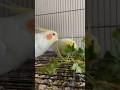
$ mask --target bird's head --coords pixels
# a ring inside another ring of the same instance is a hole
[[[57,32],[53,31],[45,31],[47,32],[43,32],[45,33],[45,37],[44,38],[49,42],[47,43],[52,44],[58,40],[58,37]]]
[[[46,42],[47,40],[48,45],[52,45],[54,42],[58,41],[58,36],[57,32],[56,32],[52,30],[43,28],[39,28],[35,27],[35,33],[41,33],[42,36],[43,34],[43,38]]]

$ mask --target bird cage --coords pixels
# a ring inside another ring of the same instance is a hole
[[[80,39],[85,36],[85,0],[74,0],[76,1],[70,0],[69,1],[65,0],[61,1],[57,0],[47,1],[49,0],[39,0],[41,1],[36,0],[35,5],[35,14],[36,24],[44,28],[51,29],[57,31],[59,35],[59,38],[73,38],[77,43],[78,44],[80,45]]]
[[[36,0],[35,3],[35,24],[40,27],[45,28],[52,30],[55,30],[58,34],[59,39],[69,38],[75,40],[75,41],[79,47],[82,47],[81,41],[85,35],[85,0],[46,0]],[[51,76],[47,75],[49,74],[41,73],[43,74],[36,72],[35,80],[36,78],[36,89],[41,90],[50,90],[48,89],[55,90],[81,90],[85,89],[85,78],[84,74],[80,73],[72,73],[74,72],[68,69],[71,67],[70,63],[69,65],[63,64],[58,68],[57,73]],[[54,51],[48,50],[45,54],[36,59],[36,68],[43,67],[50,62],[50,58],[57,57],[56,53]],[[67,68],[68,70],[66,71]]]
[[[24,0],[24,4],[22,0],[1,0],[0,3],[4,3],[9,5],[12,2],[18,5],[19,6],[34,8],[34,3],[35,5],[35,23],[40,27],[49,29],[54,30],[58,33],[60,39],[66,38],[70,38],[76,41],[77,45],[81,47],[81,41],[82,39],[85,35],[85,30],[90,32],[96,37],[100,44],[102,53],[100,54],[101,56],[102,57],[106,51],[111,50],[111,47],[114,46],[114,41],[112,37],[112,32],[117,31],[116,29],[119,29],[120,25],[118,24],[120,23],[119,16],[120,0],[34,0]],[[35,75],[35,79],[36,83],[35,84],[36,89],[41,90],[84,90],[85,88],[85,75],[82,73],[75,73],[72,71],[67,69],[71,68],[71,64],[68,65],[64,64],[58,68],[58,73],[50,76],[46,74],[40,74],[36,72]],[[34,60],[30,60],[25,63],[20,68],[2,76],[0,76],[0,86],[2,86],[6,89],[11,90],[17,89],[18,90],[31,90],[32,86],[34,89],[34,81],[33,79],[34,73],[31,74],[31,70],[32,71],[34,72],[33,61]],[[43,55],[38,58],[35,62],[35,68],[38,67],[43,67],[49,63],[51,58],[57,57],[56,53],[52,51],[48,51]],[[4,17],[16,15],[16,13],[9,10],[1,6],[0,7],[0,17]],[[86,84],[86,88],[89,90],[93,90],[93,86],[92,88],[91,85]],[[112,49],[114,53],[114,54],[119,53],[119,49],[114,48]],[[114,88],[114,89],[111,90],[119,90],[120,88],[115,85],[112,84]],[[96,66],[99,66],[98,62]],[[99,90],[95,88],[94,90]],[[106,83],[102,83],[105,84],[106,87]],[[102,89],[100,88],[100,90],[104,90]]]

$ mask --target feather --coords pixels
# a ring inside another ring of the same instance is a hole
[[[57,33],[54,31],[49,30],[40,28],[45,31],[43,32],[35,33],[35,57],[36,57],[40,56],[48,50],[52,44],[54,44],[58,39]],[[49,40],[47,39],[47,35],[49,35],[49,34],[53,35],[52,38],[53,39]],[[52,34],[54,33],[55,35]]]
[[[34,38],[31,32],[30,33],[26,25],[27,22],[34,17],[34,13],[30,12],[32,13],[22,14],[15,16],[4,18],[0,18],[1,23],[0,24],[0,75],[8,72],[19,67],[24,61],[30,58],[34,58]]]

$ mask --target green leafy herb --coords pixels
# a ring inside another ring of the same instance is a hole
[[[52,58],[51,62],[49,63],[50,64],[44,67],[39,67],[35,70],[38,72],[42,74],[45,74],[52,75],[56,74],[58,69],[60,66],[61,65],[66,64],[70,64],[71,66],[70,70],[75,71],[73,72],[80,73],[85,72],[85,56],[84,58],[85,54],[83,53],[85,53],[83,49],[81,48],[80,48],[77,50],[74,49],[74,45],[70,46],[69,46],[65,49],[68,54],[66,56],[62,56],[64,57],[64,61],[63,59],[62,61],[60,57],[56,57]]]

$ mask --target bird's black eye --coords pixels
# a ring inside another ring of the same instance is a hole
[[[55,33],[52,34],[55,35]]]

